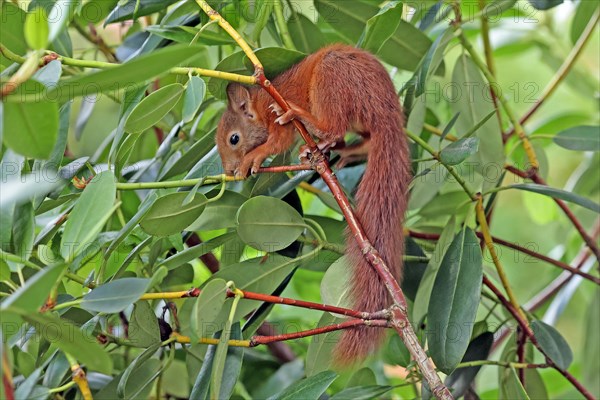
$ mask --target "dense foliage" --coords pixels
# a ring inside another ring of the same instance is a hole
[[[383,348],[365,363],[343,370],[332,368],[331,352],[340,331],[246,348],[274,336],[333,325],[343,320],[330,313],[242,298],[236,288],[265,301],[260,294],[344,306],[348,272],[343,255],[345,221],[333,196],[315,172],[264,173],[236,183],[224,178],[214,143],[215,128],[224,106],[226,80],[213,70],[250,76],[255,71],[237,44],[191,0],[34,0],[2,3],[0,42],[1,117],[0,274],[3,398],[231,398],[315,399],[327,392],[333,398],[429,398],[428,390],[400,338],[392,330]],[[407,249],[403,287],[414,328],[445,381],[457,397],[473,391],[483,398],[573,398],[600,396],[600,296],[598,272],[600,152],[598,1],[547,0],[375,1],[367,0],[236,0],[210,3],[255,50],[270,78],[330,42],[350,43],[374,52],[389,69],[405,109],[414,176],[406,219]],[[352,194],[366,166],[361,162],[335,171],[346,192]],[[297,163],[298,147],[269,161],[272,166]]]

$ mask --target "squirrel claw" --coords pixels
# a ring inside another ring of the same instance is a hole
[[[280,115],[284,114],[283,109],[276,103],[271,103],[268,108],[271,109],[271,112],[276,114],[278,116],[282,116]]]

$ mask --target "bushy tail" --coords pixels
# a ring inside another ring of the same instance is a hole
[[[410,173],[408,149],[399,106],[397,110],[389,110],[381,115],[373,116],[370,132],[371,144],[366,170],[357,191],[357,215],[370,241],[379,252],[396,279],[400,282],[402,278],[402,258],[404,247],[402,220],[407,206],[408,188]],[[347,255],[352,271],[351,291],[352,305],[355,310],[372,312],[384,309],[390,305],[390,297],[384,284],[376,272],[365,260],[351,232],[347,232]],[[375,350],[383,339],[384,329],[362,326],[344,331],[335,351],[334,358],[337,364],[342,366],[360,361]],[[398,102],[396,97],[392,102]]]

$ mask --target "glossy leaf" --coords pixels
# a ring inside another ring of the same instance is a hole
[[[178,0],[126,0],[118,3],[116,7],[113,9],[107,17],[104,23],[106,25],[116,22],[125,21],[131,19],[136,19],[165,9],[171,4],[176,2]]]
[[[445,379],[444,383],[451,391],[455,398],[460,398],[466,393],[482,366],[477,367],[472,367],[456,369]],[[487,360],[493,343],[494,337],[493,333],[489,332],[485,332],[476,337],[472,340],[461,362],[466,362],[482,360]]]
[[[187,192],[177,192],[168,194],[158,199],[151,207],[149,211],[145,214],[140,223],[143,230],[149,234],[159,236],[166,236],[181,232],[203,213],[208,200],[203,194],[197,193],[189,204],[183,204],[187,196]]]
[[[158,266],[164,266],[170,270],[174,269],[195,259],[211,251],[238,237],[235,232],[230,232],[216,237],[200,244],[183,250],[159,263]]]
[[[190,122],[195,116],[203,102],[206,91],[206,85],[203,79],[197,76],[192,76],[189,81],[185,91],[183,103],[182,119],[184,123]]]
[[[229,265],[214,274],[211,280],[218,279],[222,279],[226,281],[233,281],[236,287],[243,290],[259,293],[272,293],[279,285],[293,270],[299,261],[278,255],[274,255],[267,258],[266,261],[261,257],[251,259],[238,263]],[[246,315],[257,306],[256,302],[242,300],[238,306],[234,320]]]
[[[44,304],[50,292],[65,269],[65,265],[55,265],[44,269],[38,272],[27,280],[27,285],[21,286],[15,291],[3,300],[2,305],[2,309],[10,307],[25,311],[31,313],[36,313]]]
[[[453,100],[449,102],[454,113],[460,113],[455,126],[457,131],[463,134],[468,132],[481,121],[488,117],[494,110],[493,102],[489,100],[489,86],[471,58],[466,55],[462,55],[457,59],[452,76],[453,83],[451,95]],[[504,153],[497,150],[502,148],[502,138],[497,119],[489,118],[473,135],[479,139],[479,146],[477,154],[478,170],[489,168],[493,171],[500,170],[504,167]],[[485,179],[492,185],[496,183],[491,179]]]
[[[446,147],[441,151],[439,155],[442,162],[447,165],[456,165],[461,163],[467,159],[470,156],[474,154],[478,151],[479,143],[479,138],[473,137],[475,138],[464,138],[452,143]]]
[[[26,13],[18,5],[11,2],[3,2],[0,5],[0,11],[4,17],[0,26],[0,36],[2,39],[2,44],[6,46],[15,53],[21,55],[25,54],[28,46],[24,36],[24,26],[26,17]],[[0,59],[5,66],[11,65],[14,62],[5,58],[3,54],[0,54]]]
[[[539,320],[535,320],[531,322],[531,327],[541,347],[550,358],[562,369],[567,369],[573,361],[573,354],[567,342],[555,328]]]
[[[446,225],[441,234],[440,238],[436,244],[416,294],[414,304],[412,317],[416,324],[420,324],[426,316],[433,288],[440,266],[451,243],[454,237],[455,225],[456,223],[453,217]]]
[[[308,18],[302,14],[297,13],[297,14],[291,16],[287,22],[289,31],[293,42],[297,49],[307,54],[313,53],[325,45],[326,39],[320,29]]]
[[[505,368],[501,371],[502,375],[500,386],[500,399],[505,400],[529,400],[530,398],[525,390],[518,377],[514,368],[510,367],[511,368]]]
[[[479,245],[479,241],[471,229],[466,228],[456,235],[443,259],[434,284],[428,308],[428,326],[427,337],[430,351],[433,361],[440,370],[446,373],[451,373],[463,357],[467,349],[481,295],[482,271],[482,255]]]
[[[577,126],[562,131],[553,137],[553,141],[558,145],[569,150],[584,151],[589,151],[600,152],[600,126]]]
[[[46,313],[42,314],[34,312],[28,312],[24,310],[15,308],[8,308],[2,312],[18,314],[35,328],[37,333],[66,353],[73,355],[79,362],[86,365],[89,369],[108,374],[112,372],[112,360],[100,345],[96,341],[94,337],[83,333],[77,326],[52,314]]]
[[[524,184],[514,184],[509,187],[541,194],[576,204],[593,211],[600,214],[600,204],[596,203],[591,200],[581,196],[575,193],[543,185],[528,183]]]
[[[291,400],[318,399],[338,376],[334,371],[324,371],[304,379],[290,386],[280,393],[276,395],[269,397],[268,400]]]
[[[139,103],[132,111],[129,115],[125,123],[125,131],[132,133],[141,133],[158,123],[174,107],[181,97],[185,89],[180,83],[174,83],[163,87],[153,92]]]
[[[161,340],[157,318],[149,302],[141,300],[135,303],[129,322],[128,336],[130,342],[137,347],[146,348],[158,344]]]
[[[223,377],[219,391],[221,398],[230,398],[240,373],[243,359],[244,351],[243,347],[234,347],[232,346],[227,348],[227,354],[225,360],[225,371],[228,371]],[[209,346],[203,361],[201,369],[196,378],[189,399],[192,400],[203,400],[207,398],[210,386],[210,380],[216,355],[217,345]],[[230,339],[235,340],[241,340],[243,337],[238,323],[232,325]],[[215,338],[220,338],[220,333],[216,333]]]
[[[73,17],[76,9],[80,6],[80,0],[56,0],[53,5],[48,14],[49,30],[49,41],[54,41],[62,31],[66,28]]]
[[[376,54],[383,45],[394,33],[398,27],[402,16],[402,3],[396,1],[392,1],[381,8],[376,15],[367,20],[362,43],[362,48]]]
[[[34,102],[19,102],[20,96],[33,92],[37,93],[45,88],[40,83],[30,80],[25,85],[21,85],[8,99],[17,99],[17,101],[7,101],[2,104],[3,109],[2,128],[3,133],[2,138],[5,145],[18,153],[28,157],[39,159],[47,159],[51,154],[58,134],[59,120],[58,107],[57,103],[45,100],[43,97]]]
[[[61,243],[61,254],[65,260],[71,260],[87,247],[97,236],[113,211],[113,206],[116,196],[116,179],[111,171],[105,171],[98,174],[87,184],[69,217],[66,224]]]
[[[272,252],[283,249],[295,241],[305,228],[305,224],[302,218],[295,209],[286,203],[278,199],[264,196],[259,196],[246,201],[240,208],[237,215],[237,232],[241,239],[247,244],[257,249],[269,252]]]
[[[194,303],[190,322],[192,329],[192,333],[198,338],[204,338],[211,337],[213,333],[219,330],[213,323],[221,311],[227,297],[227,286],[225,281],[221,279],[214,279],[207,283],[203,288],[200,294]]]
[[[81,96],[89,96],[96,93],[111,92],[133,88],[157,76],[167,73],[169,69],[180,64],[187,64],[202,54],[200,46],[174,45],[145,54],[117,66],[97,72],[81,75],[63,81],[47,94],[48,98],[62,101]]]
[[[600,6],[600,3],[595,1],[584,1],[579,2],[576,12],[571,25],[570,36],[571,41],[574,45],[582,34],[597,8]]]
[[[29,46],[33,49],[37,50],[44,49],[48,42],[49,31],[48,22],[48,17],[43,7],[37,7],[32,12],[28,13],[25,22],[25,38]]]
[[[340,341],[341,331],[333,331],[321,335],[313,336],[307,349],[305,370],[308,377],[314,376],[332,367],[332,353],[335,346]],[[316,327],[322,327],[342,322],[344,320],[324,311]]]
[[[148,287],[149,279],[141,278],[122,278],[102,285],[97,287],[83,297],[81,307],[87,310],[92,311],[108,313],[116,313],[122,311],[126,308],[134,303],[144,294]]]

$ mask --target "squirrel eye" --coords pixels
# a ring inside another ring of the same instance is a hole
[[[236,133],[235,133],[231,135],[229,139],[231,145],[235,146],[239,141],[240,138],[238,134]]]

